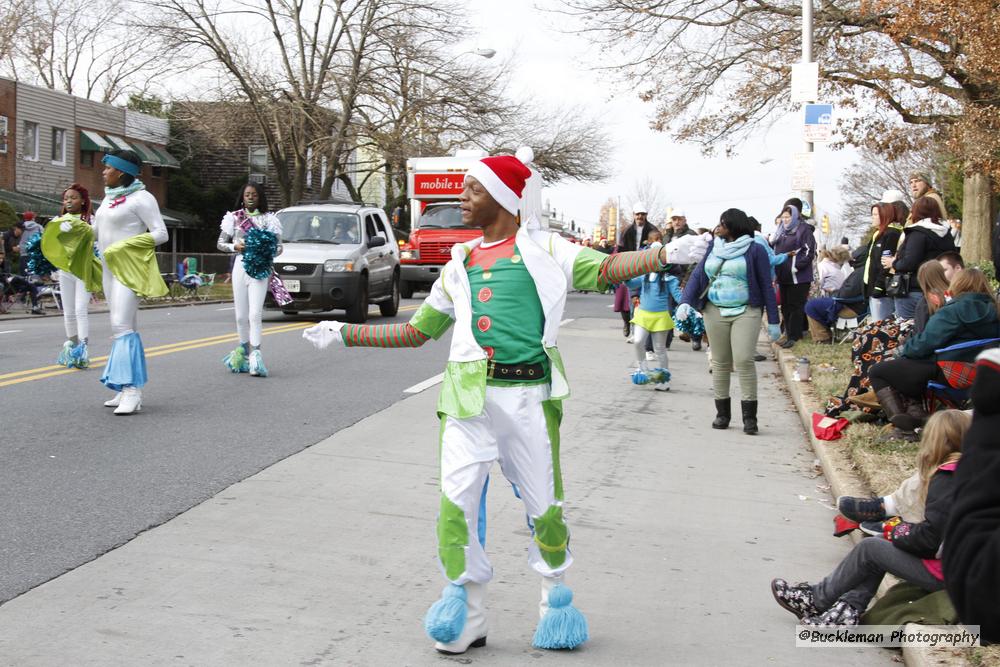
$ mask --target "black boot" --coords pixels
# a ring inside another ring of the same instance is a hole
[[[727,429],[731,419],[731,401],[730,397],[725,399],[715,399],[715,404],[717,412],[717,415],[715,419],[712,423],[712,428],[717,429]]]
[[[889,421],[901,431],[911,433],[921,425],[921,421],[912,416],[907,414],[906,405],[901,394],[891,387],[886,387],[876,391],[876,396]]]
[[[757,411],[758,405],[758,401],[741,401],[743,428],[744,433],[753,435],[758,433]]]

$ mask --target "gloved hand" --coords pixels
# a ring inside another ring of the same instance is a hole
[[[61,232],[70,232],[72,228],[72,223],[68,220],[60,223],[59,228]]]
[[[683,321],[688,319],[692,314],[698,314],[690,305],[686,303],[682,303],[677,307],[676,311],[676,315],[675,319],[679,321]]]
[[[771,342],[775,342],[781,337],[780,324],[768,324],[768,334]]]
[[[321,350],[326,348],[335,342],[339,343],[343,346],[343,339],[340,331],[344,324],[343,322],[335,321],[323,321],[303,331],[303,338],[313,344],[316,348]]]

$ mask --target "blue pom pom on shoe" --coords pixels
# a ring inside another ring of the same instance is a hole
[[[249,372],[249,363],[245,347],[241,345],[223,358],[224,365],[233,373],[244,373]]]
[[[548,600],[549,609],[541,619],[534,635],[533,647],[543,649],[573,649],[588,640],[589,636],[587,621],[583,614],[571,604],[573,595],[570,589],[564,585],[558,584],[549,591]]]
[[[649,373],[649,381],[656,384],[663,384],[669,382],[671,378],[671,374],[669,370],[662,368],[657,368]]]
[[[650,383],[650,378],[648,374],[644,371],[640,370],[636,370],[631,376],[633,384],[640,385],[644,385]]]
[[[85,369],[89,367],[89,353],[86,341],[82,341],[69,351],[70,363],[75,367],[79,369]]]
[[[72,358],[71,354],[73,349],[73,345],[71,341],[66,341],[63,346],[58,356],[56,363],[61,366],[72,367]]]
[[[468,614],[467,593],[462,585],[450,584],[442,590],[442,597],[430,607],[425,617],[424,624],[427,634],[436,641],[446,644],[456,641],[463,631]]]

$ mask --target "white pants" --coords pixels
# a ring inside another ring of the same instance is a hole
[[[649,370],[645,354],[645,344],[647,336],[652,336],[652,341],[654,353],[657,358],[659,368],[668,369],[668,358],[666,348],[666,342],[668,331],[651,332],[638,325],[634,325],[634,351],[640,368],[645,371]]]
[[[241,344],[249,341],[251,346],[258,348],[261,344],[261,340],[263,305],[268,289],[268,279],[255,279],[246,274],[242,256],[237,254],[232,273],[232,283],[237,329]]]
[[[133,331],[137,331],[137,314],[139,306],[139,297],[130,289],[118,281],[105,262],[103,269],[102,279],[104,295],[109,307],[112,333],[112,337],[116,338]]]
[[[438,522],[439,558],[446,577],[455,584],[488,582],[492,576],[492,568],[484,549],[486,529],[485,502],[488,475],[495,461],[499,461],[502,472],[524,504],[532,535],[528,554],[530,566],[543,576],[555,577],[571,565],[572,557],[568,549],[568,530],[562,516],[562,484],[560,471],[558,430],[561,411],[558,403],[547,402],[549,390],[548,384],[516,387],[487,387],[483,414],[469,419],[443,418],[440,461],[442,498]]]
[[[77,337],[81,340],[89,339],[89,321],[88,308],[91,295],[86,289],[84,282],[68,272],[60,270],[58,276],[63,312],[64,325],[67,338]]]

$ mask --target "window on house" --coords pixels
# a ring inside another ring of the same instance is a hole
[[[249,147],[248,161],[251,173],[266,173],[268,169],[268,152],[266,146],[256,145]]]
[[[66,161],[66,130],[59,128],[52,128],[51,159],[53,164],[61,165],[65,165]]]
[[[95,165],[95,151],[86,151],[82,150],[80,153],[80,166],[87,168],[93,168]]]
[[[313,185],[313,175],[312,171],[313,163],[313,150],[310,146],[308,149],[307,147],[306,160],[305,187],[310,189]]]
[[[39,146],[38,123],[25,121],[24,126],[23,149],[23,156],[25,160],[38,161]]]
[[[163,174],[162,166],[152,166],[151,169],[152,176],[155,178],[162,178]]]
[[[0,154],[6,154],[8,151],[8,116],[0,116]]]

